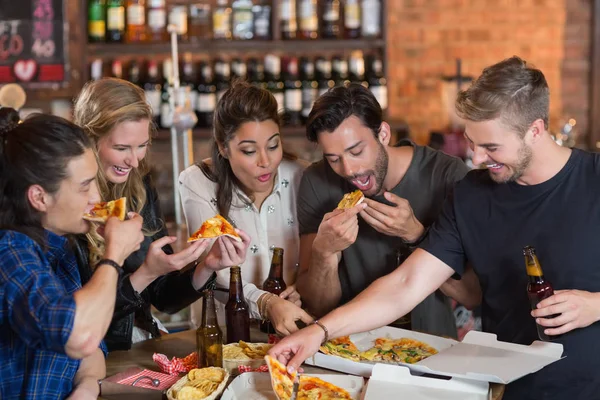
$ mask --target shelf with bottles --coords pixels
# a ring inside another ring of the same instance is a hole
[[[111,54],[146,54],[150,50],[154,53],[169,53],[168,24],[175,27],[183,51],[201,51],[214,52],[255,48],[271,51],[279,49],[284,50],[302,48],[306,49],[323,48],[383,48],[384,42],[382,32],[382,17],[385,5],[383,0],[273,0],[218,0],[208,1],[186,0],[87,0],[89,56],[101,56]]]
[[[341,53],[331,56],[321,54],[301,57],[269,53],[261,57],[235,58],[194,59],[192,53],[185,53],[180,63],[180,77],[181,87],[175,95],[178,104],[188,104],[198,118],[198,137],[209,137],[214,109],[220,97],[235,80],[245,80],[254,85],[267,89],[272,92],[277,101],[282,112],[284,127],[302,127],[317,97],[334,86],[345,85],[351,82],[361,83],[372,91],[385,111],[387,107],[387,84],[383,70],[383,57],[380,52],[364,53],[358,49],[347,54]],[[168,130],[172,123],[169,104],[169,88],[172,84],[172,62],[170,58],[163,59],[162,64],[155,58],[148,60],[133,59],[126,63],[120,59],[113,60],[110,64],[101,59],[94,60],[91,65],[91,79],[98,79],[104,76],[111,76],[128,80],[143,88],[155,116],[155,124],[159,127]],[[304,132],[302,128],[295,132]]]

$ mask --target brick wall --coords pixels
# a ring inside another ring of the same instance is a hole
[[[387,51],[391,117],[406,119],[417,142],[427,143],[430,131],[444,128],[449,121],[443,99],[443,84],[439,77],[455,74],[455,59],[462,58],[463,74],[476,77],[484,67],[514,55],[519,55],[543,70],[551,89],[551,128],[558,128],[568,117],[575,116],[581,129],[587,126],[586,112],[588,108],[587,77],[589,68],[590,0],[389,0],[387,22]]]

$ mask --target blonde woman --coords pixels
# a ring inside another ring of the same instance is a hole
[[[163,312],[174,313],[196,301],[204,288],[214,285],[217,270],[243,263],[249,239],[243,231],[238,232],[244,240],[240,243],[225,237],[216,241],[209,250],[210,241],[202,240],[175,254],[170,246],[177,238],[170,236],[165,228],[156,190],[148,174],[150,169],[146,155],[151,142],[151,133],[153,129],[151,109],[145,98],[143,90],[129,82],[119,79],[108,78],[88,83],[75,101],[74,112],[75,122],[91,137],[95,147],[99,168],[97,179],[101,196],[104,202],[126,196],[128,209],[139,213],[144,219],[145,239],[140,249],[127,258],[123,266],[124,274],[120,278],[114,316],[105,340],[109,350],[129,349],[132,343],[160,335],[160,329],[150,311],[151,304]],[[84,238],[78,239],[78,263],[84,283],[93,273],[91,266],[102,253],[104,244],[100,236],[93,231]],[[208,255],[200,262],[198,257],[207,251]]]
[[[278,333],[286,335],[297,330],[296,321],[311,322],[312,318],[301,308],[300,296],[295,288],[299,248],[299,238],[296,220],[296,199],[301,177],[305,166],[283,150],[277,101],[269,91],[252,86],[246,83],[237,83],[224,93],[215,110],[212,157],[183,171],[179,178],[181,198],[189,232],[193,232],[207,219],[219,213],[249,234],[252,238],[250,251],[242,267],[245,297],[249,303],[252,318],[270,319]],[[284,247],[284,278],[289,288],[278,297],[258,289],[268,276],[273,247]],[[217,286],[227,288],[229,283],[229,271],[222,270],[218,272]],[[197,303],[192,306],[192,322],[199,324],[201,306]],[[226,301],[227,297],[223,296],[219,300]]]

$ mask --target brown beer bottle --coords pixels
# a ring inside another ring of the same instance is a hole
[[[269,274],[268,278],[264,281],[262,289],[265,291],[278,295],[284,291],[287,287],[287,286],[283,278],[283,256],[284,250],[277,247],[273,249],[273,255]],[[263,321],[260,326],[260,331],[272,334],[276,333],[275,329],[269,321]]]
[[[250,333],[249,306],[245,300],[242,288],[241,271],[239,266],[234,266],[230,268],[230,276],[229,299],[225,306],[226,314],[227,338],[227,343],[236,343],[242,340],[246,342],[250,342]]]
[[[527,287],[527,292],[532,310],[536,309],[539,302],[553,295],[554,293],[551,283],[547,280],[544,277],[541,265],[536,255],[534,246],[525,246],[523,249],[527,273],[529,280]],[[539,340],[548,341],[552,339],[544,333],[545,327],[536,324]],[[545,318],[553,318],[559,315],[552,315]]]
[[[205,290],[203,295],[202,320],[201,325],[197,330],[196,334],[198,354],[198,368],[211,367],[223,367],[222,354],[223,341],[222,332],[218,325],[215,305],[214,294],[212,290]]]

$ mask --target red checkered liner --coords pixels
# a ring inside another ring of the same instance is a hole
[[[153,359],[162,371],[168,374],[172,375],[176,375],[180,373],[186,373],[193,369],[198,367],[198,359],[197,352],[193,352],[184,358],[173,357],[170,361],[165,354],[155,353],[154,352]]]
[[[158,387],[151,386],[151,379],[142,379],[135,384],[135,387],[140,387],[153,389],[160,390],[165,390],[172,386],[180,377],[176,375],[171,375],[165,374],[158,372],[145,369],[137,374],[130,376],[119,381],[117,383],[125,385],[130,385],[138,378],[144,376],[148,376],[152,378],[158,379],[160,383]]]
[[[278,335],[274,334],[269,334],[268,337],[268,344],[277,344],[281,339]]]
[[[257,368],[254,368],[247,366],[242,365],[238,366],[238,370],[240,374],[247,372],[269,372],[268,367],[266,364],[261,366]]]

